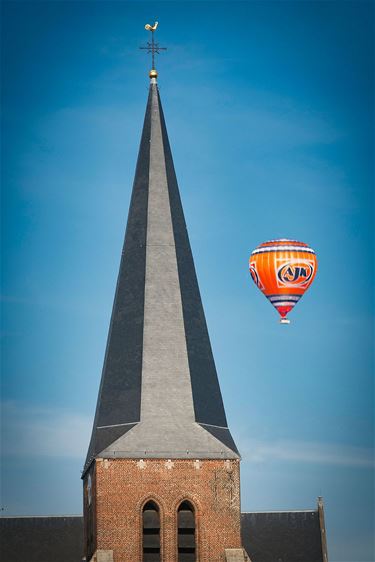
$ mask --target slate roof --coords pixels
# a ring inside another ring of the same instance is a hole
[[[322,549],[321,532],[318,510],[312,511],[260,513],[242,513],[242,539],[243,545],[250,557],[252,562],[328,562],[324,558]],[[69,516],[65,517],[22,517],[0,518],[0,559],[5,562],[81,562],[82,558],[83,530],[83,518],[79,516]]]
[[[113,308],[92,436],[85,466],[86,470],[94,457],[238,458],[238,452],[227,426],[227,422],[205,319],[161,103],[156,80],[152,78],[147,104]]]
[[[242,541],[244,547],[253,562],[324,562],[320,523],[318,509],[309,511],[302,511],[258,513],[242,513],[241,519]]]
[[[44,517],[0,517],[0,558],[2,562],[78,562],[82,561],[83,545],[83,518],[79,516],[49,516]]]

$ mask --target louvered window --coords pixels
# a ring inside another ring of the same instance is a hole
[[[154,502],[150,501],[143,507],[143,515],[142,519],[143,523],[143,562],[160,562],[160,516],[158,507]]]
[[[195,515],[193,506],[188,502],[186,501],[181,503],[178,509],[177,519],[178,523],[178,562],[195,562],[196,558],[196,542]]]

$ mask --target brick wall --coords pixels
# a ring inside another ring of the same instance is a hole
[[[94,485],[91,490],[95,495],[92,504],[95,508],[95,543],[98,551],[113,551],[113,562],[142,562],[142,509],[147,501],[152,500],[159,506],[161,529],[161,561],[166,562],[177,562],[177,510],[182,501],[187,500],[194,506],[196,518],[196,537],[197,553],[196,560],[200,562],[217,562],[225,560],[224,548],[241,548],[240,523],[240,493],[239,460],[190,460],[147,459],[143,460],[123,459],[97,459],[90,472]],[[85,512],[87,507],[85,498]]]

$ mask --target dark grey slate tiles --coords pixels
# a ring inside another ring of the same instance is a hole
[[[20,517],[0,518],[0,559],[5,562],[81,562],[83,554],[83,518],[79,516],[62,516],[60,517]]]
[[[302,511],[259,513],[243,513],[241,519],[242,542],[252,562],[323,562],[323,554],[318,510],[315,511]]]
[[[229,432],[201,299],[161,103],[156,83],[152,81],[150,88],[129,213],[124,245],[115,297],[93,432],[85,469],[95,456],[122,457],[152,456],[159,457],[234,458],[238,457],[238,451]]]

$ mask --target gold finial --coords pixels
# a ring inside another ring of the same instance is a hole
[[[155,54],[160,54],[160,50],[166,50],[166,48],[159,46],[154,40],[154,33],[158,26],[158,22],[156,21],[153,26],[149,24],[145,24],[145,29],[151,32],[151,42],[147,42],[147,46],[140,47],[140,49],[147,50],[147,52],[152,54],[152,67],[149,73],[149,76],[152,81],[152,79],[156,80],[158,74],[155,68]]]

